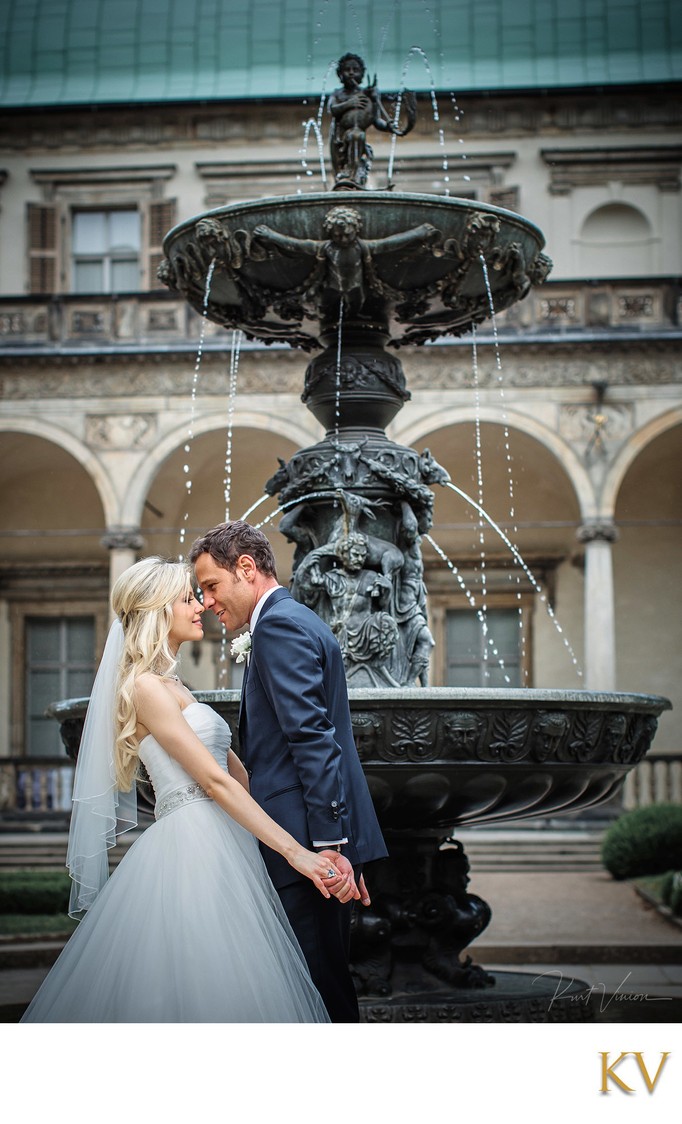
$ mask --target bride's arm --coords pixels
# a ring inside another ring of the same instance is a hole
[[[230,749],[228,752],[228,757],[227,761],[228,771],[231,777],[240,783],[247,793],[250,791],[249,776],[247,771],[239,757]]]
[[[329,876],[330,863],[329,859],[307,850],[265,813],[244,788],[240,782],[222,769],[185,720],[178,702],[158,678],[152,675],[143,675],[137,681],[134,700],[138,719],[149,731],[166,751],[177,761],[228,814],[265,844],[282,855],[293,868],[310,879],[326,899],[331,896],[322,881]]]

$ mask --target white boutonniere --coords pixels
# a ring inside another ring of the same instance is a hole
[[[232,656],[236,657],[236,662],[241,663],[250,656],[251,648],[251,633],[248,630],[235,638],[231,643],[230,651]]]

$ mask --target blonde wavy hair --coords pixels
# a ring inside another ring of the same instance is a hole
[[[139,743],[136,736],[137,718],[133,700],[137,677],[147,672],[163,676],[172,675],[177,663],[168,642],[173,622],[173,605],[178,598],[192,592],[192,573],[187,563],[167,561],[159,557],[149,557],[138,562],[124,572],[114,584],[111,597],[112,608],[121,622],[124,632],[124,647],[117,679],[114,760],[118,786],[121,791],[131,791],[139,771]]]

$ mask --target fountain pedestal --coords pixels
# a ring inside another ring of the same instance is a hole
[[[267,342],[284,341],[304,350],[322,349],[306,370],[303,400],[327,431],[323,441],[294,455],[265,485],[286,511],[279,530],[296,545],[291,589],[295,598],[314,609],[330,626],[341,646],[350,687],[400,687],[427,684],[432,638],[428,628],[420,537],[431,528],[434,497],[430,486],[450,479],[426,449],[421,454],[391,442],[383,430],[409,397],[400,360],[385,348],[435,339],[445,333],[460,334],[498,309],[525,297],[533,281],[542,281],[551,267],[540,232],[519,215],[453,198],[356,191],[341,205],[325,196],[313,195],[229,206],[183,224],[167,234],[160,278],[211,319]]]

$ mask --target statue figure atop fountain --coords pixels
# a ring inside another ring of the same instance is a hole
[[[348,52],[339,59],[336,73],[343,84],[330,95],[328,107],[333,119],[330,140],[331,159],[336,181],[334,190],[356,190],[365,188],[373,157],[373,150],[365,137],[369,127],[401,137],[410,132],[416,122],[416,100],[412,91],[402,91],[401,104],[405,107],[407,122],[401,129],[382,104],[381,95],[377,87],[375,74],[373,82],[362,89],[360,85],[366,72],[362,57]]]

